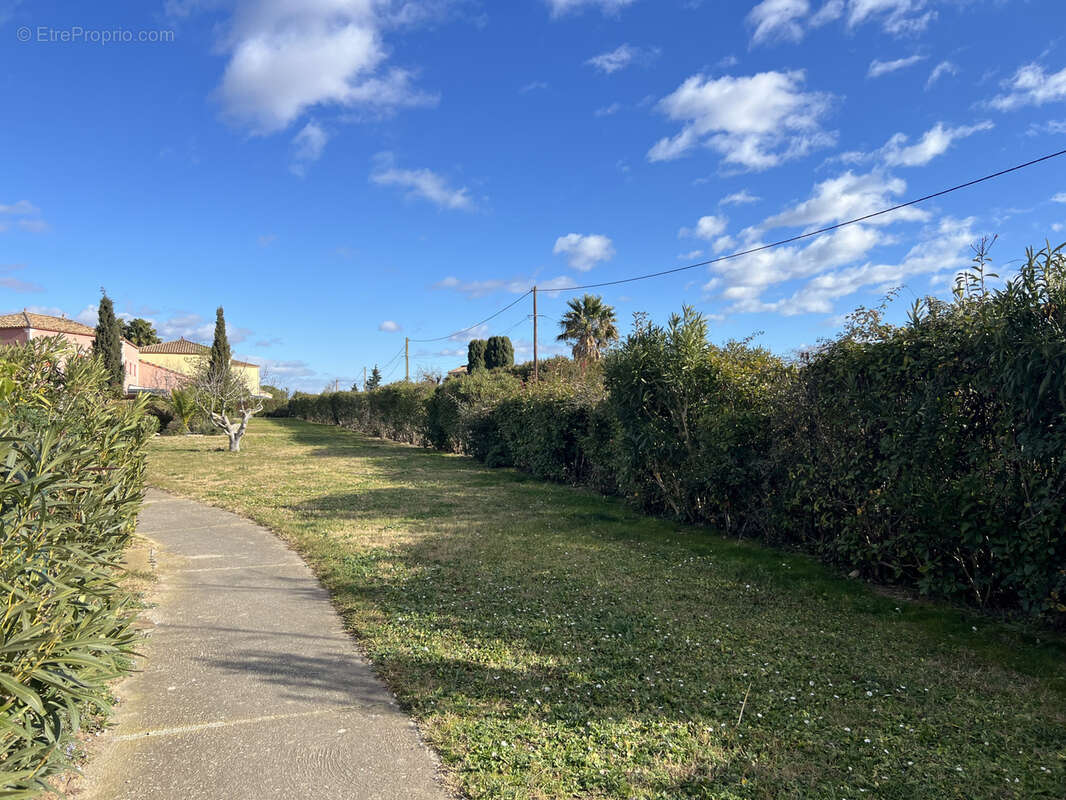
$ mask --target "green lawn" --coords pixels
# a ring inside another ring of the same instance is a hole
[[[291,420],[255,420],[239,454],[221,453],[219,437],[158,437],[151,451],[150,484],[241,513],[277,531],[302,553],[331,591],[352,632],[442,758],[457,794],[474,798],[1066,798],[1066,642],[1038,638],[959,611],[892,598],[840,577],[803,557],[721,538],[710,531],[635,515],[621,502],[529,478],[510,470],[487,470],[471,460],[375,440],[342,430]]]

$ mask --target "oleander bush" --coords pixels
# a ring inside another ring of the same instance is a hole
[[[662,327],[638,316],[631,335],[596,367],[547,362],[536,384],[527,365],[460,376],[437,387],[400,383],[349,400],[335,395],[293,398],[293,415],[474,456],[492,466],[512,465],[539,477],[621,494],[644,510],[807,551],[868,579],[912,587],[923,594],[1024,613],[1066,625],[1066,302],[1066,245],[1029,253],[1019,275],[994,290],[982,249],[973,269],[960,274],[953,302],[929,298],[916,304],[904,325],[887,324],[884,308],[854,312],[843,334],[788,362],[747,341],[712,345],[703,316],[688,307]]]
[[[144,404],[110,400],[107,377],[97,361],[78,354],[56,338],[0,348],[0,597],[3,603],[0,636],[0,797],[29,797],[48,789],[46,779],[70,766],[76,735],[87,719],[109,708],[108,682],[127,671],[135,636],[130,626],[135,614],[129,593],[122,587],[119,560],[132,534],[143,493],[146,441],[156,420],[145,416]]]
[[[619,428],[618,482],[623,492],[647,511],[668,514],[687,521],[712,523],[729,532],[746,532],[763,516],[769,492],[771,425],[777,397],[789,374],[789,368],[767,350],[732,341],[721,348],[708,342],[706,320],[689,306],[671,317],[665,328],[640,317],[623,346],[607,355],[605,373],[609,404]]]
[[[779,408],[777,458],[788,465],[787,479],[781,482],[781,512],[771,532],[878,581],[908,584],[927,594],[1066,619],[1066,378],[1066,261],[1061,248],[1030,252],[1020,274],[1001,289],[989,290],[981,258],[974,271],[961,275],[954,301],[921,300],[901,328],[884,324],[879,313],[860,313],[845,334],[808,357]]]

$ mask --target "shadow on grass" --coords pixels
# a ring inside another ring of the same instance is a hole
[[[1011,769],[1054,762],[1066,737],[1066,649],[1061,638],[1012,629],[965,611],[881,596],[861,584],[841,578],[813,560],[631,512],[621,501],[534,480],[509,470],[488,470],[469,460],[375,440],[333,428],[292,422],[282,430],[314,457],[356,461],[359,470],[386,477],[388,486],[297,496],[283,507],[304,532],[301,545],[385,679],[420,719],[450,719],[460,732],[435,742],[464,759],[464,769],[488,754],[470,755],[489,738],[527,740],[560,775],[596,773],[579,759],[630,747],[605,766],[658,765],[650,774],[625,779],[665,797],[710,797],[748,777],[760,780],[762,796],[813,796],[853,780],[846,767],[856,763],[879,778],[877,797],[927,797],[951,785],[957,796],[990,796],[999,761],[1012,758]],[[907,760],[946,767],[936,778],[899,769]],[[569,788],[574,796],[613,796],[605,784]],[[268,666],[253,651],[248,669],[270,680]],[[954,764],[965,764],[974,774],[955,779]],[[1043,785],[1027,796],[1054,797],[1040,774]],[[345,536],[317,536],[315,522]],[[847,730],[881,745],[867,748]],[[381,536],[382,527],[395,528],[399,536]]]

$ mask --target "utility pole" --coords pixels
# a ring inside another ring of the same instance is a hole
[[[405,337],[405,346],[404,350],[405,360],[405,381],[409,383],[409,337]]]
[[[538,338],[538,323],[537,300],[537,288],[535,285],[532,290],[533,302],[533,377],[535,382],[539,380]]]
[[[367,375],[367,369],[364,365],[364,371],[363,369],[364,374],[363,391],[366,391]]]

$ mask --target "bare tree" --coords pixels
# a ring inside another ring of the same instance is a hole
[[[197,407],[212,424],[226,433],[229,439],[229,450],[237,453],[240,449],[240,443],[246,431],[249,419],[264,408],[262,399],[252,393],[245,381],[228,365],[219,368],[205,358],[198,366],[191,383]]]

